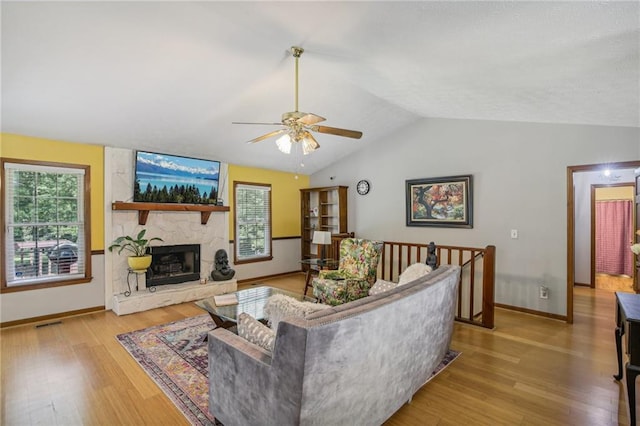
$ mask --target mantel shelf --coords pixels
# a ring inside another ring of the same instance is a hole
[[[201,212],[201,224],[206,225],[212,212],[227,212],[231,209],[227,206],[201,205],[193,204],[181,204],[177,203],[173,204],[167,203],[155,203],[133,202],[123,202],[117,201],[112,203],[112,210],[133,210],[138,211],[139,225],[145,225],[150,211],[167,211],[190,212]]]

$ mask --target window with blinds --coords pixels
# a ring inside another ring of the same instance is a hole
[[[89,167],[52,163],[40,163],[34,164],[17,160],[5,160],[2,167],[4,175],[3,201],[4,209],[4,224],[3,267],[2,288],[7,289],[21,287],[45,287],[49,284],[71,281],[76,282],[90,278],[88,237],[89,229],[88,219],[84,215],[88,212],[89,184],[88,177]]]
[[[234,194],[235,230],[234,245],[235,263],[269,260],[272,258],[271,251],[271,185],[234,182]]]

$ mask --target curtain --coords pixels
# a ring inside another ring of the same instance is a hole
[[[596,201],[596,272],[618,275],[626,275],[633,276],[633,254],[630,249],[630,243],[633,239],[633,229],[632,225],[633,215],[633,205],[631,200]]]

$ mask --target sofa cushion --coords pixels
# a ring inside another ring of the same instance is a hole
[[[284,318],[292,316],[302,318],[311,313],[331,307],[323,304],[297,300],[292,297],[280,294],[276,294],[269,297],[265,304],[264,311],[265,316],[268,320],[272,330],[277,330],[278,323]]]
[[[432,272],[432,268],[426,264],[420,263],[416,263],[407,267],[404,272],[400,275],[398,285],[403,285]]]
[[[237,327],[238,335],[246,340],[263,348],[271,352],[273,351],[275,340],[275,332],[271,329],[247,313],[241,313],[238,317],[238,323]]]
[[[368,294],[371,295],[369,296],[378,294],[394,289],[398,284],[393,282],[380,279],[379,278],[371,288],[370,287]]]
[[[406,268],[404,272],[400,275],[398,284],[394,282],[378,279],[369,291],[368,295],[376,295],[393,289],[400,285],[406,284],[431,272],[432,272],[432,268],[425,264],[419,263],[415,263]]]

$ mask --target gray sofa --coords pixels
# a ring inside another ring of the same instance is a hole
[[[214,329],[209,334],[209,410],[223,425],[380,425],[413,396],[428,379],[449,348],[453,327],[460,267],[446,265],[423,277],[387,292],[367,297],[315,313],[305,318],[288,318],[279,323],[273,355],[225,329]]]

